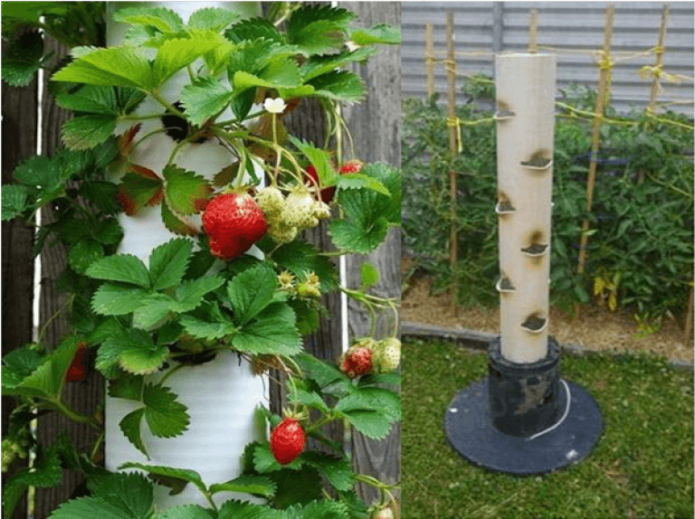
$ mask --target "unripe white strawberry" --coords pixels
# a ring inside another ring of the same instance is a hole
[[[314,216],[314,209],[315,201],[309,192],[303,189],[292,191],[287,197],[285,203],[285,207],[282,214],[282,221],[288,226],[301,228],[314,227],[319,223],[318,219]]]
[[[379,373],[388,373],[396,370],[400,364],[401,354],[401,343],[395,336],[376,343],[375,352],[375,365]]]
[[[277,243],[282,244],[288,243],[294,240],[298,233],[298,229],[295,227],[288,226],[279,221],[271,221],[267,233],[270,238]]]
[[[275,187],[269,186],[260,190],[256,196],[256,200],[258,205],[268,218],[268,219],[272,219],[273,217],[280,216],[285,206],[285,199],[280,190]]]
[[[328,219],[331,215],[331,210],[329,205],[323,202],[315,202],[313,214],[318,220]]]
[[[391,508],[387,507],[377,511],[375,513],[373,516],[373,519],[394,519],[394,514]]]

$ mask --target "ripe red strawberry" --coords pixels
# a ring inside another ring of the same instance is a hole
[[[66,382],[76,382],[83,381],[87,375],[87,368],[85,364],[86,343],[80,343],[70,366],[66,374]]]
[[[222,260],[231,260],[241,255],[265,235],[268,225],[265,215],[251,196],[247,194],[235,193],[221,194],[211,200],[203,213],[202,220],[204,229],[209,238],[209,244],[211,253]]]
[[[363,169],[364,163],[359,160],[352,160],[343,164],[339,169],[339,174],[343,175],[357,173]],[[329,204],[332,200],[336,190],[335,185],[321,190],[321,198],[324,203]],[[309,165],[306,169],[308,175],[312,180],[318,184],[318,173],[313,165]],[[313,182],[309,183],[313,185]]]
[[[279,464],[286,464],[290,463],[298,457],[304,449],[305,443],[305,434],[303,429],[296,418],[285,418],[271,433],[270,447],[274,457]]]
[[[340,368],[349,378],[354,378],[371,372],[373,367],[372,360],[372,350],[365,347],[353,346],[347,351],[341,359]]]

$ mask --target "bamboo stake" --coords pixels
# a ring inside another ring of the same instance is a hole
[[[456,117],[456,63],[454,33],[454,13],[448,10],[446,19],[447,41],[447,50],[448,54],[447,63],[448,96],[449,138],[450,150],[453,156],[457,153],[458,147],[456,126],[452,124]],[[450,188],[451,206],[450,263],[452,275],[452,295],[451,306],[456,316],[458,312],[458,278],[456,274],[458,257],[457,210],[457,178],[456,173],[452,168],[449,173],[450,179]]]
[[[664,54],[665,50],[664,46],[669,13],[669,4],[664,3],[662,12],[657,47],[655,51],[656,57],[656,61],[654,69],[654,78],[651,87],[649,104],[647,108],[649,113],[653,114],[658,95],[660,80],[660,74],[664,59]]]
[[[529,39],[528,52],[534,54],[538,52],[537,36],[538,28],[538,9],[530,9],[530,18]]]
[[[591,211],[593,200],[593,193],[596,179],[597,165],[597,157],[600,145],[600,128],[606,102],[610,92],[610,85],[612,73],[612,67],[610,56],[614,14],[614,4],[607,5],[604,33],[603,59],[600,70],[599,87],[595,116],[593,121],[592,138],[592,152],[587,184],[587,211]],[[585,219],[582,226],[579,257],[578,273],[583,273],[586,261],[589,225],[589,220]]]
[[[685,325],[685,338],[684,345],[686,348],[690,347],[692,342],[693,322],[693,310],[694,312],[693,303],[693,283],[691,280],[691,287]]]
[[[434,71],[435,63],[433,33],[433,24],[429,23],[426,26],[425,38],[426,36],[426,50],[425,61],[427,73],[427,97],[428,99],[434,94]]]

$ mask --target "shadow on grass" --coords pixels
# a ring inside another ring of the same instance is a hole
[[[465,461],[447,443],[443,428],[446,407],[458,390],[487,375],[487,357],[447,343],[415,341],[403,344],[402,427],[403,519],[571,519],[576,518],[693,519],[693,373],[670,367],[665,359],[649,354],[628,354],[621,356],[599,353],[578,357],[566,355],[562,360],[562,376],[583,386],[595,397],[601,408],[605,422],[605,431],[594,451],[582,462],[559,472],[541,477],[518,478],[489,472]]]

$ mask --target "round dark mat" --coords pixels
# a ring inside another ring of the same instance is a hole
[[[447,438],[452,447],[469,461],[490,470],[524,476],[548,473],[578,462],[588,455],[598,440],[603,428],[603,422],[597,402],[584,390],[573,382],[567,382],[571,397],[569,413],[558,427],[534,439],[510,436],[500,432],[491,423],[488,405],[488,381],[486,379],[470,386],[458,393],[448,407],[444,425]],[[560,405],[564,415],[567,402],[567,392],[561,383]]]

